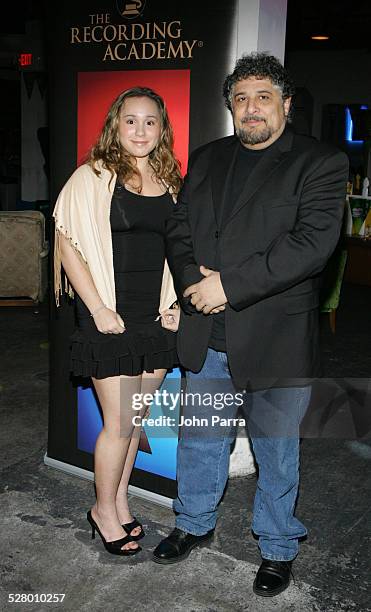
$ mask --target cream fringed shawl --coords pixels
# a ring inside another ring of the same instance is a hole
[[[57,200],[53,213],[55,221],[54,276],[54,285],[56,304],[59,305],[59,298],[62,293],[61,264],[60,235],[62,234],[69,239],[73,247],[88,267],[98,293],[104,304],[114,311],[116,310],[115,290],[110,213],[111,200],[116,180],[116,175],[112,176],[110,172],[103,167],[101,163],[97,163],[96,167],[100,172],[99,178],[87,164],[80,166],[72,175],[63,188]],[[177,300],[168,264],[165,260],[161,291],[159,313],[168,308]],[[66,277],[65,282],[65,290],[73,298],[73,291]]]

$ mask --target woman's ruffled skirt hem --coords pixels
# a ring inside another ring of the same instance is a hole
[[[84,332],[78,329],[74,333],[71,338],[71,371],[74,376],[83,377],[92,377],[99,379],[121,375],[134,376],[145,372],[153,372],[158,369],[170,369],[178,364],[178,360],[176,348],[176,334],[161,327],[150,333],[126,331],[117,335],[96,333],[94,338],[88,338]]]

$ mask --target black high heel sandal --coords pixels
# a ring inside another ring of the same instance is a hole
[[[107,551],[112,554],[124,556],[132,556],[136,554],[143,549],[139,546],[134,549],[122,549],[122,547],[129,542],[133,541],[133,538],[128,535],[120,539],[113,541],[106,541],[100,530],[98,526],[91,515],[90,509],[87,513],[87,519],[90,524],[92,528],[92,539],[95,539],[95,531],[98,532]]]
[[[129,523],[123,524],[122,525],[123,528],[126,533],[130,536],[133,541],[137,541],[141,539],[145,536],[145,533],[142,524],[134,517],[133,521]],[[131,535],[131,531],[138,527],[142,530],[141,531],[138,535]]]

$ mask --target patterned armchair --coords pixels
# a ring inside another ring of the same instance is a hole
[[[28,297],[35,303],[42,301],[46,293],[48,282],[48,259],[49,245],[45,238],[45,219],[42,213],[38,211],[10,211],[0,213],[0,298]],[[9,299],[5,302],[9,305]]]

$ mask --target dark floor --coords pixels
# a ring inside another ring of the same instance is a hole
[[[0,414],[2,419],[0,453],[1,465],[0,514],[2,519],[0,568],[2,593],[1,610],[26,611],[59,609],[69,611],[131,610],[172,612],[182,610],[186,612],[283,611],[310,612],[371,611],[371,439],[365,435],[362,439],[354,440],[357,423],[351,423],[348,439],[330,438],[319,429],[322,438],[311,436],[302,440],[301,488],[297,513],[309,529],[309,534],[294,565],[295,582],[281,595],[271,600],[256,597],[252,591],[252,581],[260,560],[256,543],[250,532],[251,512],[256,481],[255,476],[231,479],[221,507],[215,539],[209,547],[193,553],[187,561],[174,567],[161,567],[150,562],[150,551],[174,523],[171,511],[136,498],[131,499],[132,512],[143,519],[147,534],[143,552],[132,559],[116,558],[107,554],[100,543],[91,541],[85,517],[86,510],[93,503],[93,484],[48,468],[43,464],[47,435],[48,381],[48,350],[47,309],[45,305],[38,316],[26,308],[0,308],[1,365],[0,378]],[[324,374],[327,378],[348,379],[369,379],[371,368],[371,343],[370,322],[371,288],[345,285],[339,310],[336,336],[331,335],[326,317],[322,322]],[[18,593],[38,595],[45,593],[65,593],[64,603],[8,603],[10,594]],[[339,405],[340,420],[345,418],[343,405]],[[318,424],[312,422],[309,431],[314,432]],[[365,433],[368,418],[361,424]],[[360,416],[356,409],[355,420]]]

